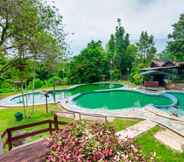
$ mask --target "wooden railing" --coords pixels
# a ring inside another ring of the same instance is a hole
[[[4,148],[7,144],[8,146],[8,150],[11,150],[13,147],[13,142],[18,141],[16,140],[24,139],[28,137],[37,136],[35,135],[41,134],[46,132],[50,132],[48,133],[52,134],[52,132],[59,129],[59,125],[62,124],[64,124],[64,122],[58,121],[58,119],[57,115],[54,115],[54,120],[46,120],[29,124],[18,126],[6,129],[1,135],[1,138],[3,142],[3,144]],[[15,131],[24,130],[22,129],[32,128],[37,126],[41,126],[42,125],[47,125],[47,127],[45,128],[43,128],[29,132],[21,133],[23,134],[13,136],[13,134]]]
[[[3,142],[3,145],[4,147],[8,145],[8,150],[11,150],[13,147],[13,143],[18,140],[27,138],[28,137],[37,136],[35,135],[41,134],[47,132],[49,132],[51,135],[52,133],[52,132],[59,129],[59,125],[64,124],[66,123],[58,120],[58,114],[67,115],[72,115],[72,116],[74,120],[77,114],[79,116],[79,120],[81,120],[83,115],[84,116],[92,117],[103,118],[107,123],[107,116],[96,114],[87,114],[73,111],[69,111],[65,112],[61,111],[62,112],[55,112],[54,115],[54,119],[52,120],[46,120],[29,124],[13,127],[7,129],[0,135]],[[14,132],[25,129],[29,128],[33,128],[37,126],[41,126],[42,125],[47,125],[47,127],[46,128],[42,128],[38,130],[30,131],[32,132],[27,132],[17,135],[13,136]]]

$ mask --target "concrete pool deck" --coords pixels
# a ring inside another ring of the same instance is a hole
[[[63,102],[59,103],[61,106],[61,107],[68,111],[71,111],[77,113],[93,115],[93,114],[98,115],[106,116],[108,118],[133,118],[140,119],[149,120],[169,129],[183,137],[184,137],[184,117],[177,117],[169,115],[167,112],[164,112],[150,105],[146,106],[143,108],[136,108],[120,110],[116,110],[100,109],[96,110],[83,109],[70,104],[69,102]]]

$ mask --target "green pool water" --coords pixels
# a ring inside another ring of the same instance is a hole
[[[120,90],[114,90],[116,91],[111,90],[113,91],[95,92],[83,94],[73,99],[74,103],[78,106],[82,107],[83,108],[89,108],[94,109],[99,108],[116,109],[120,109],[136,107],[142,107],[149,104],[157,105],[162,106],[170,105],[173,103],[172,100],[164,96],[160,95],[150,95],[134,91]]]
[[[82,85],[69,89],[66,93],[67,96],[71,96],[79,93],[86,93],[98,90],[111,89],[124,87],[123,86],[122,84],[112,83],[97,83],[95,84],[88,84]]]

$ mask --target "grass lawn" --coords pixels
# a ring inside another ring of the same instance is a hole
[[[114,121],[110,123],[115,129],[117,132],[127,128],[128,127],[133,125],[141,121],[142,120],[134,119],[124,119],[126,118],[122,119],[119,118],[119,119],[112,120]]]
[[[14,95],[17,93],[15,92],[10,92],[6,93],[0,93],[0,99],[2,99],[9,96]]]
[[[136,143],[139,145],[141,150],[145,156],[149,156],[150,154],[150,152],[155,152],[157,157],[157,161],[160,162],[184,162],[184,153],[177,153],[176,151],[172,150],[168,147],[162,144],[154,138],[154,134],[162,128],[158,127],[159,126],[153,128],[144,134],[140,136],[136,139]]]
[[[2,132],[6,130],[8,128],[21,125],[35,123],[33,122],[37,122],[49,119],[53,119],[53,115],[51,112],[47,113],[45,112],[45,108],[44,104],[43,106],[39,105],[41,106],[35,106],[35,112],[31,115],[31,111],[32,113],[32,109],[30,108],[28,108],[27,113],[27,115],[30,115],[32,116],[29,118],[25,118],[21,121],[16,121],[14,116],[16,112],[23,112],[23,108],[19,107],[16,108],[0,109],[0,132]],[[31,142],[35,140],[37,140],[41,138],[48,137],[49,132],[46,132],[26,139],[26,142]],[[27,128],[22,130],[24,132],[30,132],[34,130],[40,130],[38,129],[48,128],[48,124],[45,124],[37,126],[31,128]],[[58,109],[56,104],[49,104],[49,110],[52,111],[56,110]],[[66,123],[70,122],[72,120],[67,118],[62,117],[62,118],[58,119]],[[6,148],[5,151],[7,150]]]
[[[45,110],[45,105],[35,106],[35,111],[31,117],[30,118],[26,118],[21,121],[16,121],[14,116],[16,112],[23,112],[23,108],[15,108],[17,107],[5,109],[0,109],[0,121],[1,125],[0,128],[0,132],[5,131],[7,128],[16,126],[21,125],[28,124],[48,119],[53,119],[53,117],[52,113],[46,113]],[[114,121],[110,123],[110,124],[114,126],[117,132],[118,131],[124,129],[129,126],[134,124],[138,122],[140,120],[128,119],[115,119]],[[41,138],[48,137],[48,132],[46,132],[32,137],[27,139],[26,141],[29,142],[40,139]],[[25,131],[29,132],[31,131],[40,129],[44,128],[48,128],[48,125],[42,125],[30,128],[29,128],[22,130]],[[53,111],[58,109],[56,104],[49,104],[49,109],[50,111],[54,110]],[[67,123],[71,121],[71,119],[62,117],[62,118],[58,119]],[[32,109],[30,108],[28,108],[27,113],[27,115],[31,114]]]
[[[42,106],[36,106],[36,108],[34,114],[29,118],[24,119],[21,121],[16,121],[14,116],[16,112],[23,112],[23,109],[21,108],[16,108],[0,109],[0,121],[1,125],[0,127],[0,131],[4,131],[6,129],[10,127],[12,127],[25,124],[29,124],[35,122],[44,120],[48,119],[52,119],[53,117],[52,113],[47,113],[46,114],[44,105]],[[141,120],[133,119],[115,119],[114,121],[110,123],[111,125],[115,127],[116,131],[119,131],[124,129],[130,126],[135,124]],[[49,110],[51,111],[58,110],[57,105],[53,104],[49,104]],[[64,118],[60,119],[60,120],[68,122],[71,119]],[[30,108],[26,111],[29,112],[26,114],[31,114],[31,108]]]
[[[45,110],[44,106],[35,106],[35,111],[31,117],[30,118],[26,118],[21,121],[16,121],[14,116],[16,112],[23,112],[23,108],[14,108],[0,109],[0,121],[1,125],[0,127],[0,131],[4,131],[6,128],[11,127],[17,126],[19,125],[28,124],[30,123],[39,121],[51,118],[52,116],[52,114],[50,113],[46,113]],[[57,106],[53,104],[50,104],[49,106],[49,110],[56,110],[57,108]],[[31,108],[28,108],[27,111],[27,115],[31,116]]]

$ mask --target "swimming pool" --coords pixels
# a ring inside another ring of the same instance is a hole
[[[111,91],[107,91],[91,92],[82,94],[77,96],[78,97],[73,98],[73,103],[82,108],[94,109],[105,108],[110,110],[119,109],[136,108],[140,108],[150,104],[156,106],[154,107],[164,108],[172,106],[176,101],[171,96],[163,94],[148,94],[137,91],[129,90],[109,90]]]
[[[94,91],[111,89],[115,89],[123,87],[124,86],[122,84],[114,83],[103,82],[105,83],[99,83],[87,84],[77,85],[67,89],[53,91],[53,90],[48,91],[48,103],[52,103],[57,102],[66,97],[67,97],[81,93],[85,93]],[[29,106],[30,105],[36,105],[45,104],[46,100],[45,96],[44,96],[43,92],[37,91],[39,92],[30,93],[26,93],[23,98],[22,95],[11,96],[4,99],[0,100],[0,106],[23,106],[23,102],[24,103]]]
[[[74,106],[79,107],[77,108],[96,110],[98,109],[117,110],[132,108],[141,108],[145,106],[150,104],[164,111],[171,112],[177,112],[177,114],[184,116],[184,93],[176,91],[165,91],[161,93],[157,94],[152,94],[147,92],[143,92],[138,90],[133,90],[133,89],[118,83],[110,83],[106,82],[102,83],[87,84],[77,85],[70,88],[54,91],[50,90],[48,94],[48,103],[52,103],[60,101],[64,99],[70,100]],[[0,106],[23,106],[23,99],[25,104],[29,106],[35,104],[33,105],[45,104],[46,101],[43,92],[38,91],[33,93],[28,93],[24,95],[24,98],[20,95],[11,96],[7,98],[0,100]]]

